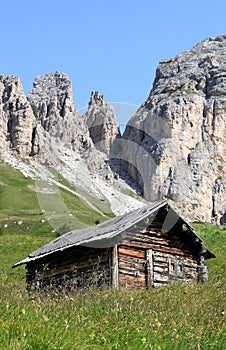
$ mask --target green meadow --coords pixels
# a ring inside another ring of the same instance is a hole
[[[209,283],[200,285],[192,284],[174,284],[150,291],[104,290],[96,290],[82,291],[76,294],[58,296],[27,292],[25,282],[25,270],[24,265],[12,270],[12,265],[25,257],[31,252],[57,236],[40,207],[35,193],[32,189],[32,180],[23,177],[19,172],[14,172],[11,168],[1,167],[0,172],[0,324],[0,350],[62,350],[108,349],[137,350],[141,349],[166,350],[198,350],[217,349],[222,350],[226,348],[225,319],[225,237],[226,230],[216,227],[199,223],[193,224],[198,235],[203,239],[206,246],[215,253],[216,259],[207,260],[209,272]],[[98,220],[107,219],[83,203],[80,199],[68,194],[63,199],[73,215],[80,215],[80,221],[88,225],[92,225]]]

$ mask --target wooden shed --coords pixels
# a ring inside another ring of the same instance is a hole
[[[202,240],[197,236],[192,228],[169,205],[166,201],[159,201],[126,214],[119,216],[97,225],[80,230],[74,230],[63,235],[30,254],[27,258],[17,263],[13,268],[26,263],[27,273],[27,288],[32,289],[52,289],[57,292],[67,289],[73,292],[79,288],[108,286],[139,289],[150,289],[161,286],[173,281],[197,282],[207,280],[207,270],[203,260],[215,257],[203,244]]]

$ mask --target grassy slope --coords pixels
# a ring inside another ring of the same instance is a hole
[[[189,349],[225,349],[225,315],[224,311],[225,303],[225,231],[215,228],[203,226],[199,226],[198,230],[201,237],[205,238],[206,245],[217,254],[217,259],[213,259],[208,262],[210,276],[208,285],[184,285],[176,284],[156,290],[143,292],[113,291],[95,291],[85,292],[60,299],[56,297],[47,297],[37,294],[28,295],[25,289],[25,270],[23,266],[12,270],[11,265],[48,241],[50,237],[27,234],[0,234],[0,265],[1,277],[0,288],[1,292],[0,301],[0,349],[18,350],[69,349],[135,349]]]
[[[22,232],[32,233],[35,232],[39,235],[45,233],[50,233],[53,228],[60,227],[67,231],[76,227],[76,221],[83,226],[88,225],[93,225],[97,222],[100,222],[108,218],[103,216],[99,213],[92,209],[77,197],[63,189],[58,194],[39,194],[38,198],[34,190],[35,186],[35,182],[30,179],[23,176],[20,172],[13,169],[11,167],[0,164],[0,232],[6,231],[11,233]],[[45,218],[40,207],[40,201],[45,202],[45,206],[48,209],[45,213]],[[65,204],[65,213],[61,212],[62,207],[61,203]],[[15,223],[19,221],[23,221],[22,226]],[[54,222],[52,219],[51,212],[56,214],[54,216]],[[105,213],[108,217],[112,216],[112,213]],[[7,229],[3,228],[6,224],[8,225]],[[41,224],[41,220],[45,220],[45,222]],[[47,223],[46,217],[50,218]]]
[[[18,350],[87,349],[157,349],[198,349],[226,349],[225,336],[225,312],[225,230],[199,224],[194,225],[199,236],[203,238],[207,247],[215,253],[218,258],[208,261],[209,275],[209,283],[205,285],[184,285],[176,284],[149,292],[107,291],[93,291],[80,293],[66,298],[44,297],[38,294],[28,295],[25,289],[25,270],[23,266],[13,270],[10,265],[24,258],[29,253],[47,242],[55,236],[48,223],[40,224],[41,214],[35,194],[28,189],[31,180],[21,178],[20,173],[15,173],[10,177],[7,172],[7,180],[2,171],[0,181],[5,186],[0,186],[1,200],[1,221],[9,223],[9,227],[0,234],[0,343],[0,349]],[[15,203],[15,189],[24,199],[24,206]],[[13,224],[15,220],[23,219],[25,224],[19,225]],[[12,191],[10,199],[4,191],[6,187]]]

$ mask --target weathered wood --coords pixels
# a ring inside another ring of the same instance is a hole
[[[36,278],[40,283],[52,285],[66,285],[66,281],[71,288],[76,289],[78,285],[84,286],[86,282],[90,284],[93,277],[98,287],[101,283],[112,284],[115,289],[119,287],[149,289],[167,284],[178,280],[188,281],[197,280],[197,262],[200,242],[194,242],[195,236],[191,228],[187,233],[183,233],[182,226],[183,220],[175,225],[169,232],[162,232],[161,228],[164,222],[165,214],[164,209],[160,214],[156,213],[155,219],[148,222],[149,219],[142,208],[138,213],[139,219],[134,218],[132,214],[127,217],[126,222],[121,218],[114,218],[110,226],[103,224],[99,227],[94,227],[95,234],[87,229],[83,232],[91,237],[96,237],[96,241],[99,241],[114,237],[118,239],[117,230],[120,234],[121,240],[116,240],[116,242],[123,242],[113,248],[105,249],[101,249],[91,248],[80,245],[68,248],[64,251],[57,251],[42,258],[37,259],[36,263],[30,262],[28,266],[27,280],[31,281]],[[57,239],[50,249],[58,247],[59,242]],[[67,235],[64,244],[68,244]]]
[[[132,270],[136,270],[136,271],[138,270],[144,272],[145,272],[145,267],[146,263],[145,265],[143,264],[134,263],[129,261],[123,261],[119,260],[119,267],[121,268],[125,268],[125,269],[127,268]]]
[[[169,270],[168,266],[161,267],[159,266],[154,265],[153,271],[155,272],[162,273],[168,273],[169,271]]]
[[[118,260],[118,248],[117,244],[113,247],[112,252],[112,286],[117,289],[119,286],[119,277]]]
[[[154,281],[157,282],[155,281],[160,282],[165,282],[169,281],[169,275],[167,274],[163,274],[156,272],[154,272]]]
[[[155,251],[168,253],[181,255],[182,256],[187,256],[185,255],[192,253],[189,251],[183,250],[183,251],[177,248],[171,247],[167,247],[154,244],[150,243],[151,244],[141,243],[137,243],[130,241],[132,242],[123,242],[123,246],[132,247],[134,248],[135,247],[139,249],[151,249]]]
[[[128,249],[127,247],[127,243],[125,247],[125,245],[121,246],[118,247],[118,250],[119,254],[129,255],[137,258],[145,258],[145,252],[137,249]],[[132,247],[134,247],[133,245]]]
[[[129,276],[133,276],[137,278],[145,277],[146,276],[144,270],[143,272],[135,269],[125,268],[123,268],[119,267],[119,275],[122,274],[127,274]]]
[[[144,258],[139,258],[131,256],[131,255],[129,256],[122,254],[119,253],[118,256],[119,257],[119,261],[127,263],[125,262],[128,262],[134,264],[138,264],[145,265],[146,263],[146,259]]]
[[[147,250],[146,254],[147,264],[146,266],[147,270],[147,289],[150,290],[152,289],[153,285],[153,254],[152,250]]]

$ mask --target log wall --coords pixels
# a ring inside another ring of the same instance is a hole
[[[178,234],[171,235],[168,233],[163,233],[159,230],[155,230],[150,228],[137,236],[130,241],[124,241],[118,248],[118,254],[119,262],[118,266],[119,272],[119,285],[128,289],[136,288],[147,289],[159,287],[172,281],[177,281],[179,280],[188,282],[197,281],[197,262],[193,256],[192,248],[188,242],[184,241],[182,236]]]
[[[94,249],[86,247],[76,247],[76,248],[50,255],[48,259],[46,257],[44,263],[40,261],[38,265],[34,262],[27,265],[27,283],[28,289],[44,289],[48,290],[51,289],[57,292],[63,289],[67,290],[74,291],[80,288],[100,287],[104,285],[109,285],[111,282],[111,271],[110,267],[111,259],[111,255],[109,249]]]
[[[172,281],[184,281],[188,282],[197,281],[197,261],[194,257],[191,245],[187,237],[180,234],[163,233],[157,228],[149,228],[140,233],[136,234],[134,238],[128,241],[124,240],[121,244],[117,245],[113,248],[105,249],[98,249],[79,246],[68,249],[62,252],[57,252],[46,257],[43,261],[39,260],[37,265],[35,261],[27,264],[27,282],[28,288],[43,289],[58,291],[65,289],[75,292],[78,288],[95,287],[99,287],[113,284],[114,287],[124,287],[130,289],[149,289],[162,286]]]

